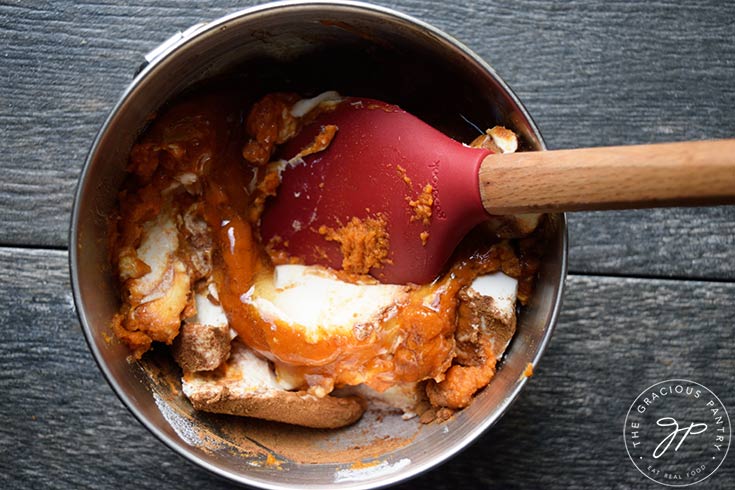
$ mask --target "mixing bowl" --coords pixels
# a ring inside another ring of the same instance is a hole
[[[107,229],[131,146],[157,110],[179,94],[212,80],[233,79],[254,97],[280,89],[312,94],[326,90],[381,99],[398,104],[455,138],[468,142],[477,134],[473,125],[484,129],[500,123],[518,132],[523,150],[544,150],[541,134],[518,99],[489,66],[466,47],[430,25],[394,11],[360,2],[278,2],[244,10],[176,35],[153,52],[112,111],[96,137],[80,178],[71,222],[70,251],[71,275],[78,315],[91,350],[110,385],[135,416],[166,445],[193,462],[232,481],[265,488],[373,488],[397,482],[431,468],[463,449],[500,418],[528,381],[524,373],[529,362],[535,366],[543,352],[557,319],[566,268],[566,226],[563,214],[550,216],[547,229],[548,247],[531,302],[520,313],[517,332],[493,381],[469,406],[445,422],[422,425],[417,419],[403,420],[400,415],[367,414],[355,426],[333,431],[312,430],[248,419],[195,412],[181,393],[178,369],[163,349],[155,350],[139,362],[129,362],[127,348],[111,339],[110,320],[120,304],[108,259]]]

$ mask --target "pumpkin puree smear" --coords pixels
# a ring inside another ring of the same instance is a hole
[[[352,217],[347,224],[337,229],[321,225],[318,231],[326,240],[339,243],[343,258],[342,265],[343,270],[349,273],[367,275],[372,268],[379,268],[386,264],[391,262],[388,256],[390,249],[390,242],[389,235],[386,229],[387,224],[383,215],[379,214],[376,216],[363,219]]]
[[[417,221],[426,226],[430,225],[433,212],[434,198],[433,192],[434,190],[432,185],[427,182],[417,196],[408,195],[405,198],[411,212],[410,221],[412,222]],[[406,169],[397,164],[397,169],[401,178],[408,188],[409,194],[413,189],[413,181],[407,174]],[[429,237],[429,232],[425,230],[418,235],[425,247]]]
[[[222,352],[219,366],[200,373],[188,359],[184,366],[184,392],[198,409],[248,415],[241,402],[256,391],[238,388],[245,380],[228,377],[227,372],[249,373],[247,369],[228,370],[228,364],[251,355],[274,381],[257,386],[275,399],[286,398],[309,413],[309,406],[329,400],[336,415],[356,396],[386,403],[388,393],[401,394],[401,402],[390,408],[429,421],[443,418],[470,404],[475,394],[489,383],[516,327],[516,300],[523,305],[529,299],[543,250],[543,225],[520,236],[497,236],[490,225],[477,227],[460,245],[444,274],[428,285],[382,286],[367,273],[390,262],[386,217],[378,214],[352,218],[335,228],[321,226],[318,232],[328,242],[338,243],[342,254],[342,271],[302,266],[299,257],[289,257],[279,236],[261,244],[259,229],[260,217],[270,198],[277,194],[281,173],[288,163],[275,158],[279,146],[292,138],[319,113],[330,110],[340,100],[316,103],[304,115],[293,109],[301,99],[297,94],[270,94],[253,103],[234,91],[193,94],[166,109],[134,145],[129,156],[128,178],[120,194],[118,213],[110,228],[111,260],[118,275],[122,304],[111,325],[118,339],[129,347],[134,358],[142,357],[155,343],[172,345],[175,359],[199,347],[183,346],[180,332],[190,324],[209,324],[203,314],[212,309],[223,312],[217,321],[231,332],[234,355]],[[281,267],[299,267],[336,288],[352,287],[361,294],[380,289],[380,307],[359,322],[327,327],[328,319],[309,327],[292,321],[275,307],[285,287],[275,280],[286,270]],[[406,200],[411,219],[429,225],[435,200],[430,183],[416,189],[405,169],[398,169],[409,190]],[[325,150],[340,131],[336,126],[324,126],[313,142],[297,154],[299,158]],[[505,296],[485,291],[476,280],[502,277],[514,285]],[[261,412],[256,416],[294,423],[293,419]],[[360,416],[365,400],[347,408]],[[355,417],[345,416],[343,424],[354,423]],[[419,236],[424,245],[429,238],[426,231]]]

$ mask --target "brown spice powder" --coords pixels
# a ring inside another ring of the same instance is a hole
[[[369,460],[373,458],[379,458],[391,452],[408,445],[420,434],[421,425],[402,420],[399,414],[390,414],[386,420],[381,420],[381,414],[369,410],[359,422],[349,428],[332,430],[314,429],[255,419],[233,416],[216,418],[220,423],[218,429],[224,439],[233,444],[247,447],[254,445],[264,451],[273,453],[273,458],[282,463],[313,464],[344,464],[351,469],[353,464],[363,461],[366,467],[370,465]],[[266,455],[264,462],[269,462]]]

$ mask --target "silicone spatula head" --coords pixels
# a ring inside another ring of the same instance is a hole
[[[276,196],[269,201],[261,221],[261,235],[264,242],[308,264],[317,264],[358,274],[368,273],[384,283],[429,283],[438,276],[458,243],[470,229],[487,217],[479,194],[478,169],[488,150],[470,148],[448,137],[396,106],[370,99],[346,98],[333,109],[320,115],[282,148],[279,157],[291,160],[282,173],[282,181]],[[292,158],[316,139],[323,127],[335,125],[337,132],[326,149],[302,158]]]

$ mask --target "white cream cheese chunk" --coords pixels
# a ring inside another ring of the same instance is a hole
[[[303,117],[323,103],[335,103],[339,102],[343,99],[337,91],[327,91],[309,99],[301,99],[293,105],[290,111],[292,116],[299,118]]]
[[[512,315],[515,311],[518,281],[500,272],[495,273],[479,276],[471,283],[470,288],[480,296],[491,297],[496,308],[506,316]]]
[[[282,390],[281,386],[277,383],[275,375],[268,362],[236,339],[231,343],[231,352],[230,357],[227,361],[227,368],[224,376],[213,376],[206,373],[186,373],[182,380],[182,389],[187,398],[200,393],[219,390],[224,384],[232,396],[239,397],[255,391]]]
[[[518,281],[500,272],[484,275],[476,278],[467,290],[467,298],[474,313],[472,324],[487,336],[491,343],[493,351],[497,359],[501,358],[515,333],[516,325],[516,302]]]
[[[423,385],[416,382],[400,383],[389,388],[382,392],[375,390],[364,384],[335,390],[335,394],[339,396],[347,396],[352,395],[357,396],[369,402],[369,406],[373,409],[383,411],[398,411],[403,412],[403,418],[407,420],[416,416],[416,409],[422,399],[423,393]]]
[[[144,298],[141,303],[149,302],[162,296],[167,288],[161,288],[163,282],[170,282],[173,271],[171,267],[174,256],[179,246],[177,229],[174,221],[170,214],[165,212],[160,214],[154,219],[145,224],[143,228],[141,242],[136,252],[137,258],[150,267],[150,271],[143,276],[131,282],[130,287],[131,293]]]
[[[352,332],[355,326],[377,321],[386,310],[404,298],[408,291],[408,286],[377,284],[356,284],[343,281],[326,269],[316,266],[292,265],[278,265],[273,275],[258,281],[249,293],[242,296],[241,300],[254,305],[265,320],[285,322],[301,329],[309,342],[316,342],[325,336]]]
[[[220,304],[212,301],[210,296],[216,300],[219,299],[215,284],[209,283],[207,291],[208,294],[195,293],[194,298],[196,309],[196,314],[186,319],[186,323],[195,323],[215,327],[228,326],[229,324],[225,311]],[[230,327],[229,332],[230,339],[237,337],[237,332]]]
[[[194,296],[196,310],[196,314],[186,320],[189,322],[212,326],[219,326],[228,325],[228,321],[224,309],[219,305],[214,303],[209,299],[208,295],[197,293]]]

